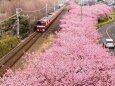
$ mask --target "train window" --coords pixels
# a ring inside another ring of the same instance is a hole
[[[41,22],[37,22],[37,25],[42,25]]]
[[[52,15],[52,13],[48,13],[48,15]]]
[[[47,24],[44,22],[39,22],[41,21],[37,22],[37,25],[44,26]]]
[[[43,24],[42,22],[42,26],[46,26],[46,25],[45,21]]]

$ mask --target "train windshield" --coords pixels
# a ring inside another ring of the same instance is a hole
[[[46,24],[47,23],[38,21],[37,24],[37,25],[42,26],[46,26]]]

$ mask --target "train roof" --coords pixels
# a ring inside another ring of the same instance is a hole
[[[45,22],[52,17],[55,12],[51,12],[53,13],[49,13],[48,16],[46,16],[39,20],[37,21],[44,21]]]

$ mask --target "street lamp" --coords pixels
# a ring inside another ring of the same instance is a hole
[[[81,0],[80,4],[81,8],[81,22],[82,20],[82,10],[83,0]]]
[[[54,0],[54,12],[56,9],[56,4]]]
[[[82,4],[81,6],[81,22],[82,20]]]

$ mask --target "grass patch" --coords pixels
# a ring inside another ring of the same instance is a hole
[[[106,24],[108,24],[114,21],[114,17],[112,16],[110,16],[108,20],[106,19],[102,19],[102,21],[99,21],[101,22],[96,25],[98,28]]]
[[[15,36],[10,36],[9,38],[9,36],[5,38],[0,40],[0,58],[1,58],[5,55],[10,51],[16,47],[20,42],[21,40]]]
[[[115,12],[112,12],[112,15],[115,15]]]

